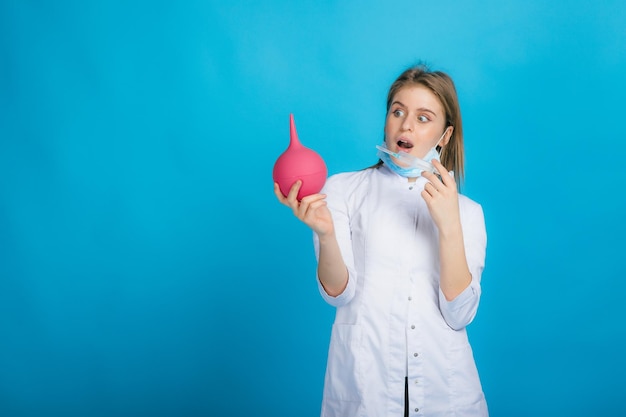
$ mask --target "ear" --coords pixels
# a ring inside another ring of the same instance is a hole
[[[447,126],[445,134],[441,142],[440,146],[442,146],[442,147],[447,145],[453,133],[454,129],[454,127],[452,126]]]

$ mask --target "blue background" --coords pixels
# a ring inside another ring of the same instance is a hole
[[[626,200],[623,193],[626,128],[623,114],[626,83],[626,9],[623,1],[283,1],[67,1],[41,2],[4,0],[0,4],[0,416],[318,416],[333,311],[317,294],[311,232],[273,197],[271,171],[275,160],[288,144],[288,116],[293,111],[301,141],[325,157],[330,174],[363,168],[376,162],[374,147],[382,138],[387,87],[404,68],[421,60],[450,73],[457,83],[464,119],[467,170],[464,193],[484,205],[489,238],[481,308],[469,332],[492,416],[625,416],[626,330],[624,323]]]

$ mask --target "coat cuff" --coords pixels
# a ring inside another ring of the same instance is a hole
[[[439,304],[441,312],[447,324],[454,330],[460,330],[470,324],[475,317],[480,296],[480,287],[473,279],[469,286],[456,297],[452,300],[448,301],[439,287]]]
[[[322,297],[327,303],[335,307],[339,307],[347,304],[354,296],[356,288],[356,276],[354,272],[351,268],[348,268],[348,280],[347,285],[343,292],[336,296],[332,296],[327,293],[320,281],[318,275],[317,280],[319,290]]]

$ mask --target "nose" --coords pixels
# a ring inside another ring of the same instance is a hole
[[[401,126],[403,130],[408,131],[413,131],[414,129],[414,125],[413,120],[409,117],[405,117],[402,122],[402,124]]]

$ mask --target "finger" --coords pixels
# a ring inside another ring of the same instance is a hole
[[[421,193],[422,198],[424,199],[428,207],[429,205],[429,208],[433,200],[433,197],[425,188]]]
[[[274,186],[274,192],[277,198],[281,204],[287,205],[287,200],[286,195],[285,197],[280,189],[280,186],[275,181]]]
[[[317,193],[319,194],[313,194],[303,197],[301,201],[303,203],[309,203],[309,204],[315,201],[322,200],[326,198],[326,194],[321,194]]]
[[[289,192],[287,196],[287,200],[289,204],[292,208],[296,208],[297,207],[299,203],[297,199],[297,196],[302,184],[302,180],[297,180],[291,187]]]
[[[327,205],[326,201],[322,199],[311,202],[310,204],[302,205],[301,205],[305,210],[304,214],[303,212],[304,217],[315,212],[319,208]]]
[[[433,165],[441,175],[441,182],[448,187],[455,187],[456,189],[456,181],[455,181],[453,176],[449,175],[448,171],[443,165],[440,161],[433,159],[432,164],[433,162]]]
[[[327,196],[323,194],[314,194],[305,197],[301,200],[297,210],[299,215],[303,217],[307,215],[306,214],[310,209],[314,209],[318,207],[320,201],[326,204],[324,200]]]
[[[437,190],[442,190],[445,188],[445,184],[440,180],[439,176],[427,171],[423,171],[425,172],[422,172],[422,176],[428,180]]]
[[[438,178],[437,177],[436,175],[428,171],[422,171],[421,175],[428,180],[431,181],[434,179]]]
[[[429,195],[434,197],[438,192],[439,192],[437,188],[432,182],[429,182],[425,184],[424,189]]]

